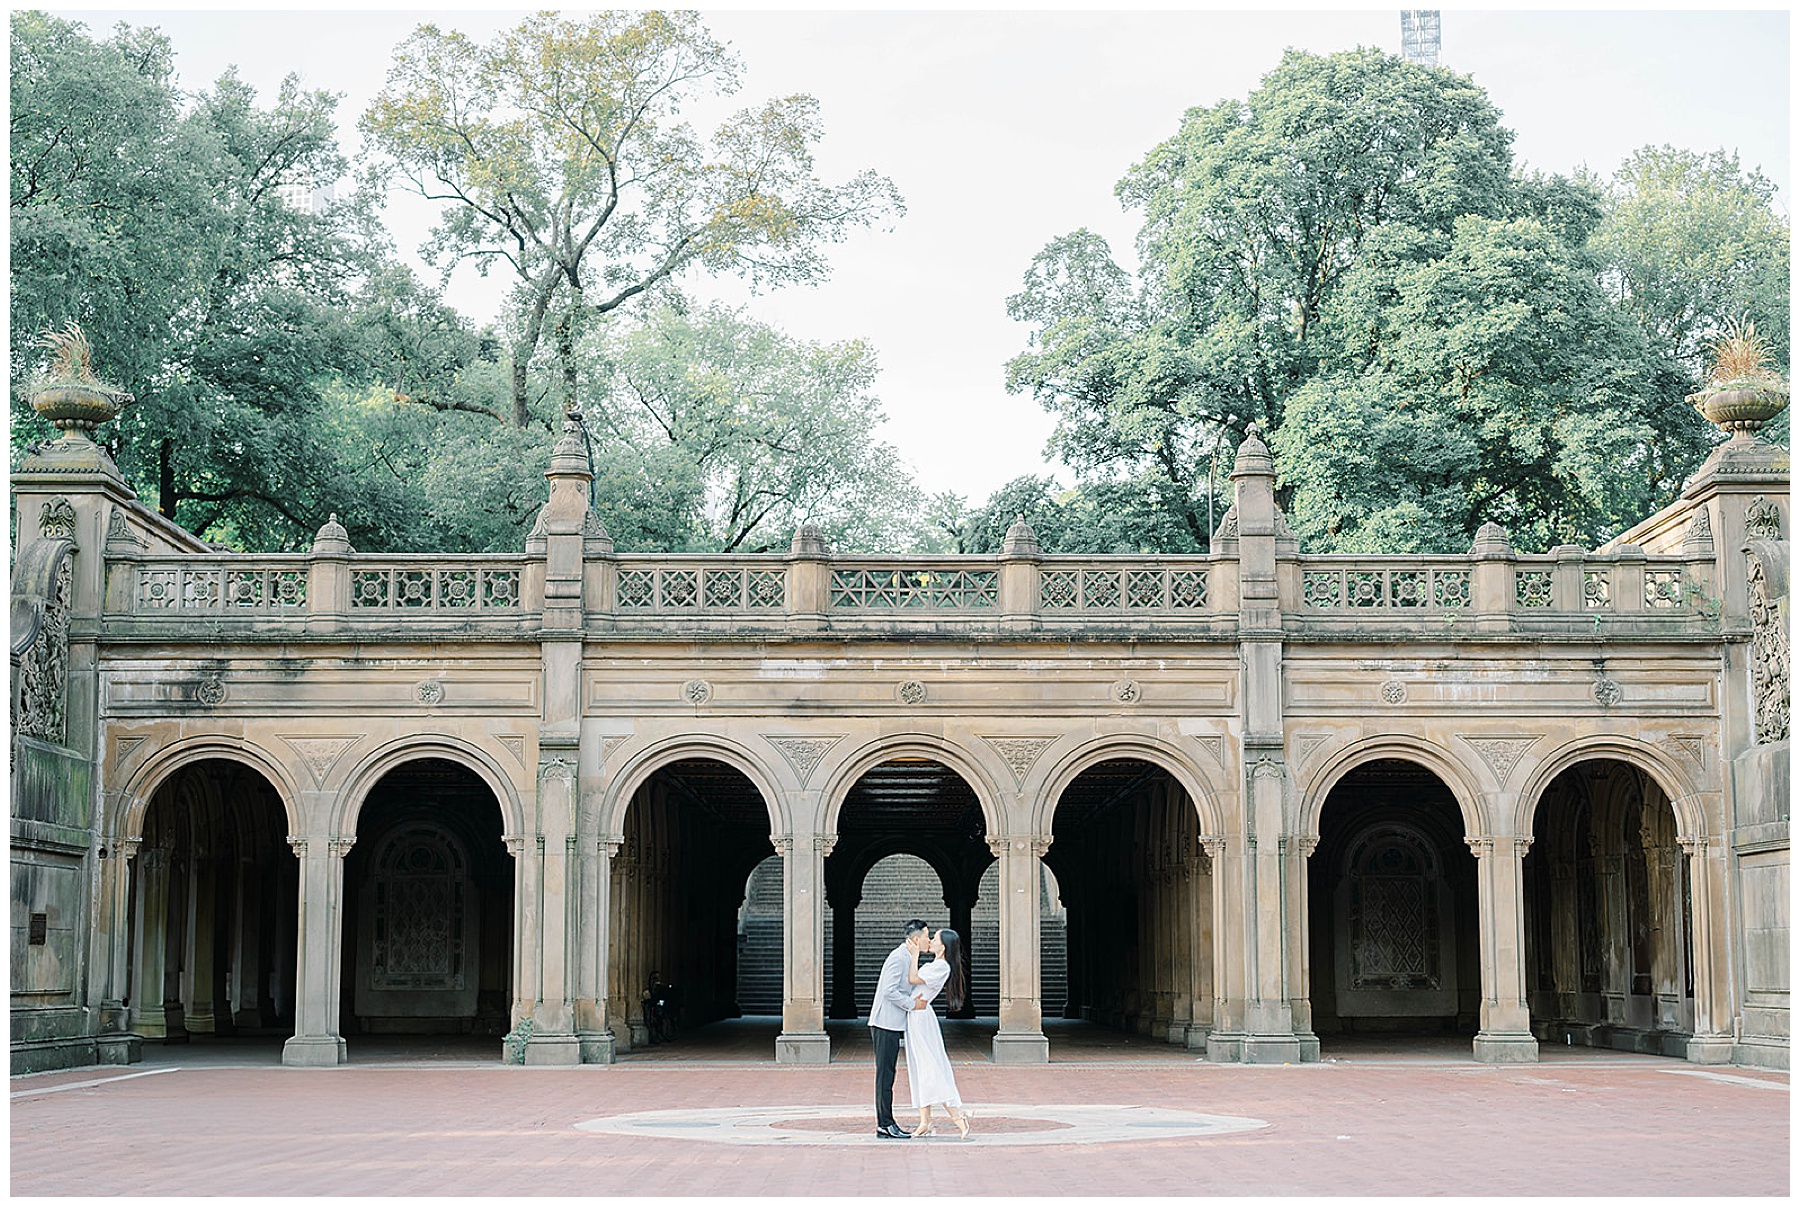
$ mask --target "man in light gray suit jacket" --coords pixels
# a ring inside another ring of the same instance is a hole
[[[877,985],[869,1020],[876,1056],[875,1104],[877,1119],[877,1135],[884,1138],[909,1139],[911,1134],[899,1127],[893,1118],[892,1101],[898,1054],[908,1010],[926,1006],[926,999],[913,991],[906,981],[913,954],[928,941],[928,930],[922,921],[913,918],[904,924],[905,941],[886,957]]]

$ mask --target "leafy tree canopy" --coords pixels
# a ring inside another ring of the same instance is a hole
[[[1730,234],[1736,252],[1694,262],[1699,296],[1786,302],[1786,226],[1733,161],[1640,152],[1614,186],[1516,172],[1499,112],[1468,78],[1365,49],[1322,57],[1292,50],[1247,98],[1188,111],[1178,132],[1134,166],[1117,187],[1121,201],[1142,214],[1135,275],[1118,265],[1104,241],[1084,230],[1054,240],[1036,257],[1008,311],[1032,327],[1028,349],[1008,364],[1008,388],[1033,394],[1059,420],[1049,450],[1073,469],[1084,497],[1114,492],[1164,522],[1166,550],[1207,548],[1206,497],[1223,489],[1210,466],[1257,419],[1270,434],[1296,531],[1310,550],[1456,551],[1489,518],[1508,525],[1521,548],[1600,540],[1672,499],[1716,435],[1683,403],[1693,356],[1683,333],[1713,329],[1650,289],[1632,290],[1633,266],[1676,260],[1699,212]]]
[[[826,184],[813,171],[812,149],[822,135],[817,101],[805,94],[775,99],[739,112],[704,139],[678,117],[684,101],[738,89],[738,63],[691,12],[599,11],[580,21],[537,13],[484,46],[457,32],[423,24],[399,48],[383,89],[360,124],[381,159],[370,177],[380,187],[393,182],[447,207],[423,252],[446,272],[468,259],[483,272],[502,264],[516,280],[509,418],[519,427],[531,421],[529,364],[553,325],[564,403],[579,400],[577,347],[582,319],[611,312],[691,266],[743,273],[754,284],[815,281],[825,274],[824,246],[903,208],[891,181],[867,170],[843,184]]]

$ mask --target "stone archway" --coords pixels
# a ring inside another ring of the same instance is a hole
[[[1432,770],[1408,759],[1385,757],[1361,763],[1337,780],[1319,810],[1319,843],[1308,862],[1310,1001],[1313,1029],[1328,1056],[1335,1041],[1351,1037],[1475,1035],[1480,1022],[1481,960],[1476,861],[1465,843],[1464,818],[1452,789]]]
[[[975,788],[957,770],[932,758],[904,754],[867,768],[849,787],[836,814],[836,843],[824,866],[828,908],[825,923],[828,1015],[835,1019],[866,1018],[883,958],[901,941],[901,924],[916,916],[934,929],[948,926],[962,934],[971,969],[995,961],[994,953],[981,950],[973,921],[984,870],[993,862],[984,810]],[[956,1017],[974,1020],[982,1004],[973,994]],[[990,996],[987,1014],[991,1017],[997,1005]]]
[[[515,865],[502,840],[503,817],[499,801],[482,777],[456,761],[423,756],[391,766],[369,790],[356,812],[356,843],[343,860],[344,903],[339,1032],[343,1036],[387,1034],[457,1034],[498,1038],[508,1030],[514,997]]]
[[[1533,844],[1523,863],[1527,991],[1532,1031],[1540,1041],[1684,1056],[1695,1027],[1692,888],[1677,835],[1677,820],[1667,794],[1652,776],[1621,760],[1594,757],[1565,769],[1547,785],[1533,814]]]
[[[1055,839],[1043,861],[1054,876],[1066,913],[1066,994],[1063,1015],[1182,1046],[1203,1048],[1213,1020],[1211,868],[1200,851],[1200,816],[1187,790],[1162,766],[1136,757],[1119,757],[1092,764],[1072,780],[1057,798],[1051,817]]]
[[[675,990],[680,1033],[744,1013],[739,997],[740,956],[753,961],[778,1014],[784,992],[782,866],[774,858],[769,805],[750,778],[738,769],[711,757],[683,757],[657,767],[630,796],[621,819],[622,844],[613,859],[606,989],[616,1051],[647,1048],[653,1038],[646,1021],[644,992],[657,976]],[[774,924],[763,945],[747,951],[740,947],[740,924],[752,909]],[[764,891],[751,896],[760,881]]]
[[[254,768],[231,758],[207,758],[184,764],[161,781],[149,797],[142,818],[142,842],[132,863],[128,895],[130,947],[123,1000],[130,1012],[131,1030],[150,1039],[184,1043],[194,1036],[260,1035],[285,1037],[293,1031],[296,988],[298,862],[286,843],[287,815],[276,788]]]

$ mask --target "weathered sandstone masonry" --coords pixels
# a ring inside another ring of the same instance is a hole
[[[1533,1061],[1539,1042],[1594,1043],[1785,1067],[1788,1053],[1787,455],[1745,434],[1719,448],[1675,504],[1603,548],[1522,555],[1490,524],[1463,556],[1306,556],[1274,502],[1275,465],[1253,429],[1234,465],[1235,498],[1206,557],[1045,556],[1022,521],[997,557],[839,557],[808,527],[785,556],[619,554],[587,504],[590,467],[573,431],[556,447],[547,502],[521,556],[359,554],[331,522],[305,554],[221,554],[149,511],[80,430],[32,454],[13,476],[12,986],[14,1071],[134,1059],[142,1042],[243,1028],[285,1033],[289,1064],[338,1064],[363,1032],[450,1027],[500,1034],[527,1064],[605,1061],[645,1037],[639,991],[657,967],[723,967],[747,869],[772,851],[784,861],[781,1061],[827,1060],[824,914],[839,838],[867,863],[908,832],[903,795],[873,793],[871,776],[953,775],[974,803],[931,824],[972,876],[997,861],[1000,981],[995,1060],[1047,1060],[1039,999],[1040,861],[1055,870],[1069,908],[1070,996],[1099,1023],[1133,1027],[1224,1061],[1317,1060],[1323,1034],[1405,1024],[1467,1029],[1478,1060]],[[729,992],[695,984],[692,1012],[730,1013]]]

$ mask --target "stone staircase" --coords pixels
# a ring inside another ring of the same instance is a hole
[[[866,1017],[883,960],[901,940],[900,927],[909,916],[919,916],[936,927],[947,922],[938,876],[923,860],[899,854],[880,861],[869,873],[856,914],[856,1002],[858,1014]],[[760,865],[752,874],[740,923],[737,998],[744,1015],[779,1015],[782,1001],[782,933],[781,866],[777,858]],[[991,868],[983,879],[972,921],[971,997],[977,1016],[992,1017],[998,1013],[999,977],[996,868]],[[1066,997],[1066,916],[1052,897],[1047,877],[1041,892],[1041,984],[1043,1016],[1060,1018]],[[824,982],[828,1001],[833,974],[832,911],[827,905],[823,927]],[[941,1015],[945,1009],[941,998],[934,1004]]]

